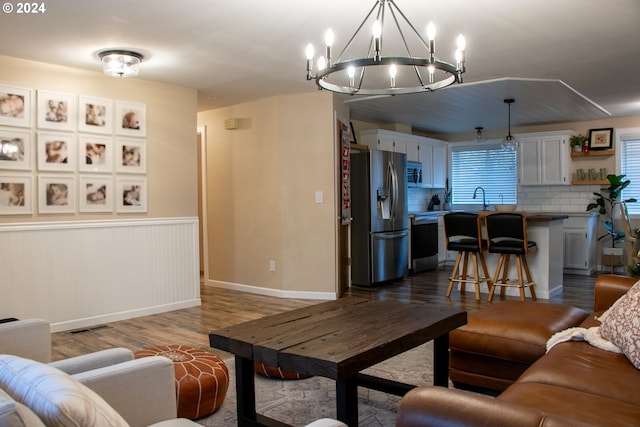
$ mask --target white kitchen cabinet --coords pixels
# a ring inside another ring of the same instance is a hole
[[[359,143],[367,146],[372,149],[395,152],[406,153],[406,135],[398,132],[375,129],[373,130],[360,131],[360,139]]]
[[[398,132],[376,129],[372,130],[364,130],[359,133],[359,143],[374,149],[389,151],[407,153],[407,161],[417,161],[422,163],[423,169],[423,180],[422,187],[427,188],[445,188],[447,168],[446,170],[447,161],[446,142],[430,138]]]
[[[564,269],[565,273],[590,275],[596,267],[596,233],[598,213],[581,213],[579,214],[569,214],[569,218],[565,219],[563,224],[564,240]]]
[[[444,188],[446,179],[446,167],[447,163],[446,150],[446,143],[428,138],[423,138],[419,148],[420,160],[423,166],[423,187],[428,188]]]
[[[420,143],[419,161],[423,164],[422,187],[429,188],[433,187],[433,150],[431,145],[426,143]]]
[[[406,142],[406,147],[407,161],[421,162],[420,157],[421,143],[417,141],[409,138]]]
[[[518,161],[520,174],[519,179],[519,184],[524,186],[531,185],[571,185],[571,179],[569,167],[570,163],[569,137],[573,132],[567,131],[562,133],[541,133],[534,135],[525,135],[519,136]]]
[[[432,172],[432,184],[433,188],[445,188],[446,178],[447,177],[446,173],[447,157],[446,148],[446,144],[442,143],[437,143],[432,146],[433,151],[432,162],[433,167]]]

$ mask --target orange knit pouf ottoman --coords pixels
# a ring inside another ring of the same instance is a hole
[[[311,375],[301,374],[294,372],[287,371],[275,366],[267,365],[263,363],[254,362],[254,368],[256,373],[265,377],[270,378],[278,379],[291,380],[303,379],[311,377]]]
[[[216,356],[202,350],[178,345],[162,345],[135,352],[135,358],[154,356],[165,356],[173,361],[175,372],[177,404],[177,415],[181,418],[197,419],[209,415],[217,410],[223,402],[228,388],[229,380],[229,374],[228,369],[223,360]]]

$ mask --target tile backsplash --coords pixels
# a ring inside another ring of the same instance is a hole
[[[565,186],[559,185],[557,186],[520,186],[518,189],[518,206],[519,210],[531,212],[584,212],[587,205],[593,198],[593,192],[600,191],[601,185],[595,185]],[[428,206],[429,201],[434,194],[437,194],[442,202],[444,189],[408,188],[408,204],[409,212],[417,212],[426,211]],[[453,206],[453,208],[462,209],[474,209],[474,207],[464,206]],[[492,206],[496,202],[488,198]]]

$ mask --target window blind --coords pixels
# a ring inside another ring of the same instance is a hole
[[[633,198],[640,200],[640,136],[627,139],[621,139],[621,151],[620,155],[621,165],[621,174],[623,174],[632,182],[623,191],[621,197],[622,200]],[[627,207],[630,214],[640,214],[640,202],[628,203]]]
[[[473,199],[474,190],[479,186],[485,190],[487,204],[517,204],[517,173],[516,150],[510,151],[501,149],[500,145],[492,144],[493,145],[451,147],[451,200],[453,204],[475,204],[482,205],[482,193],[478,191],[476,199]]]

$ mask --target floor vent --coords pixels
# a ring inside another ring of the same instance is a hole
[[[110,326],[104,325],[98,325],[93,327],[78,329],[70,331],[71,334],[77,334],[90,332],[102,329],[111,328]]]

